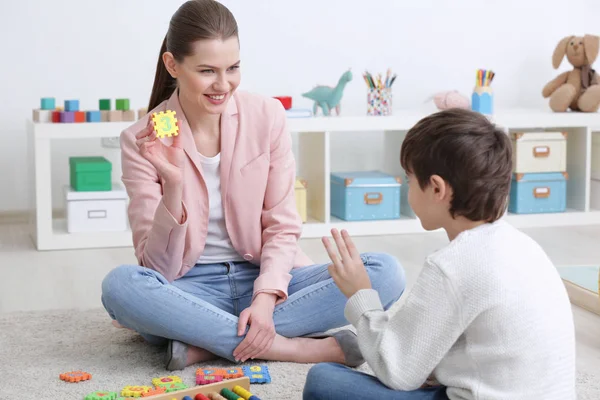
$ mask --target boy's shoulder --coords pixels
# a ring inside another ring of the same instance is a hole
[[[428,263],[435,265],[448,275],[461,275],[478,274],[484,271],[491,274],[510,268],[510,265],[521,264],[527,262],[522,256],[528,254],[532,257],[545,257],[545,254],[539,244],[529,236],[503,220],[499,220],[492,223],[487,223],[461,233],[452,241],[427,257]]]

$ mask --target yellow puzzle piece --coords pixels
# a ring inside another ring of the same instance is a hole
[[[166,136],[170,137],[173,136],[177,136],[179,132],[179,128],[177,124],[177,120],[175,116],[176,112],[171,110],[167,110],[156,113],[156,112],[152,114],[152,120],[154,124],[154,129],[158,138],[163,138]]]

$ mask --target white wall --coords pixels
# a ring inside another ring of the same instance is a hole
[[[346,0],[270,0],[224,0],[239,22],[242,48],[242,88],[268,95],[292,95],[296,106],[310,107],[311,103],[299,95],[319,83],[333,84],[349,66],[355,72],[354,79],[346,89],[342,102],[343,114],[365,114],[366,87],[360,73],[365,70],[384,72],[389,66],[399,75],[394,86],[394,105],[400,108],[420,107],[427,97],[438,90],[455,89],[470,94],[476,68],[490,68],[497,73],[494,83],[496,107],[548,107],[540,93],[544,84],[569,65],[565,62],[557,72],[551,67],[551,55],[557,42],[565,35],[586,33],[599,34],[600,7],[595,0],[573,0],[568,8],[564,0],[418,0],[413,1],[373,0],[351,4]],[[26,210],[32,197],[28,190],[27,139],[24,126],[41,97],[54,96],[60,104],[67,98],[78,98],[82,108],[98,108],[98,98],[129,97],[133,108],[145,107],[151,88],[159,47],[172,14],[182,0],[121,0],[85,1],[76,0],[4,2],[1,32],[3,53],[0,74],[3,101],[0,110],[0,157],[4,173],[0,174],[0,212]],[[53,148],[53,206],[61,207],[61,186],[68,182],[68,156],[73,155],[102,154],[114,162],[113,178],[120,180],[119,150],[101,148],[99,140],[59,142]],[[345,156],[334,157],[334,169],[367,168],[377,161],[378,140],[365,140],[354,134],[335,139],[331,147]]]

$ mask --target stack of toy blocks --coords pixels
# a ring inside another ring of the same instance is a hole
[[[136,121],[136,112],[130,109],[130,104],[129,99],[124,98],[120,98],[116,99],[115,110],[111,109],[110,99],[101,99],[100,102],[101,102],[100,106],[102,111],[107,111],[108,119],[109,122],[127,121]]]
[[[79,100],[75,99],[64,100],[64,107],[56,107],[56,98],[47,97],[41,99],[41,103],[40,108],[33,110],[33,121],[39,123],[58,123],[107,122],[136,121],[136,111],[130,109],[130,101],[126,98],[122,98],[116,99],[116,109],[112,110],[111,99],[99,99],[99,110],[81,110]],[[138,111],[138,118],[143,117],[146,113],[145,108]]]
[[[53,122],[53,112],[55,109],[55,98],[41,98],[41,104],[39,109],[33,109],[33,120],[36,122]]]

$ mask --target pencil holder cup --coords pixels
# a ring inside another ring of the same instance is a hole
[[[392,93],[391,88],[373,88],[368,90],[367,97],[368,106],[367,109],[367,115],[372,116],[386,116],[392,114]]]
[[[483,114],[489,115],[493,114],[493,91],[491,87],[487,86],[476,86],[472,94],[471,109],[475,111],[479,112]]]

